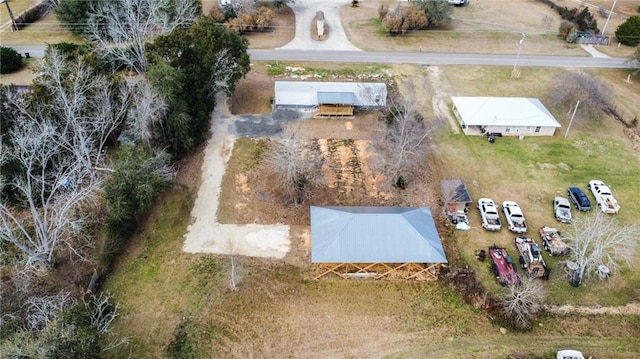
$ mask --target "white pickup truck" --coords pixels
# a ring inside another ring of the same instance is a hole
[[[498,211],[495,205],[494,201],[488,198],[481,198],[478,200],[477,207],[481,215],[482,227],[485,229],[491,231],[499,231],[501,228],[501,222],[499,216]]]
[[[614,214],[619,212],[620,207],[616,200],[612,194],[610,188],[603,182],[599,180],[591,180],[588,185],[588,189],[591,191],[594,196],[600,210],[604,213],[609,213]]]
[[[520,207],[516,202],[512,201],[504,201],[502,204],[502,209],[505,215],[507,222],[508,230],[518,234],[526,233],[527,229],[528,229],[524,215]]]

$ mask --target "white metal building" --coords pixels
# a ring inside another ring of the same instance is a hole
[[[504,136],[553,136],[556,129],[562,127],[554,117],[538,99],[534,98],[510,97],[451,97],[453,104],[452,108],[458,120],[463,131],[467,135],[482,135],[488,133],[498,133]]]
[[[275,81],[275,91],[274,106],[277,108],[318,108],[321,104],[330,105],[335,105],[350,106],[356,109],[375,109],[380,108],[386,105],[387,89],[384,83],[333,82],[288,81]]]

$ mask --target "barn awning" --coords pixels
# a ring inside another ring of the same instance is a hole
[[[356,100],[355,94],[352,92],[317,92],[318,104],[329,104],[350,105],[354,105]]]

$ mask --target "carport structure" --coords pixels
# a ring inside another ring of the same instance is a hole
[[[373,278],[395,278],[425,280],[432,280],[437,278],[441,267],[447,260],[429,208],[425,207],[325,207],[311,206],[311,258],[316,267],[315,280],[332,273],[346,279],[362,277]]]

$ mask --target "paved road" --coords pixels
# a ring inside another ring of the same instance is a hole
[[[296,50],[276,49],[278,50],[248,50],[252,60],[268,60],[322,62],[386,63],[402,63],[432,65],[486,65],[513,66],[515,62],[515,55],[475,54],[433,53],[409,52],[378,52],[354,51]],[[626,58],[602,58],[571,56],[556,56],[520,55],[517,66],[552,67],[599,68],[628,68],[633,67]],[[21,53],[29,52],[31,56],[42,57],[44,53],[44,46],[14,46],[16,50]]]
[[[335,51],[291,50],[280,49],[282,50],[249,50],[252,60],[308,61],[327,62],[389,63],[403,63],[433,65],[490,65],[513,66],[515,62],[515,55],[472,54],[434,53],[406,52],[378,52],[356,51]],[[632,67],[625,58],[600,58],[572,56],[556,56],[520,55],[517,66],[558,67],[603,68],[627,68]]]

